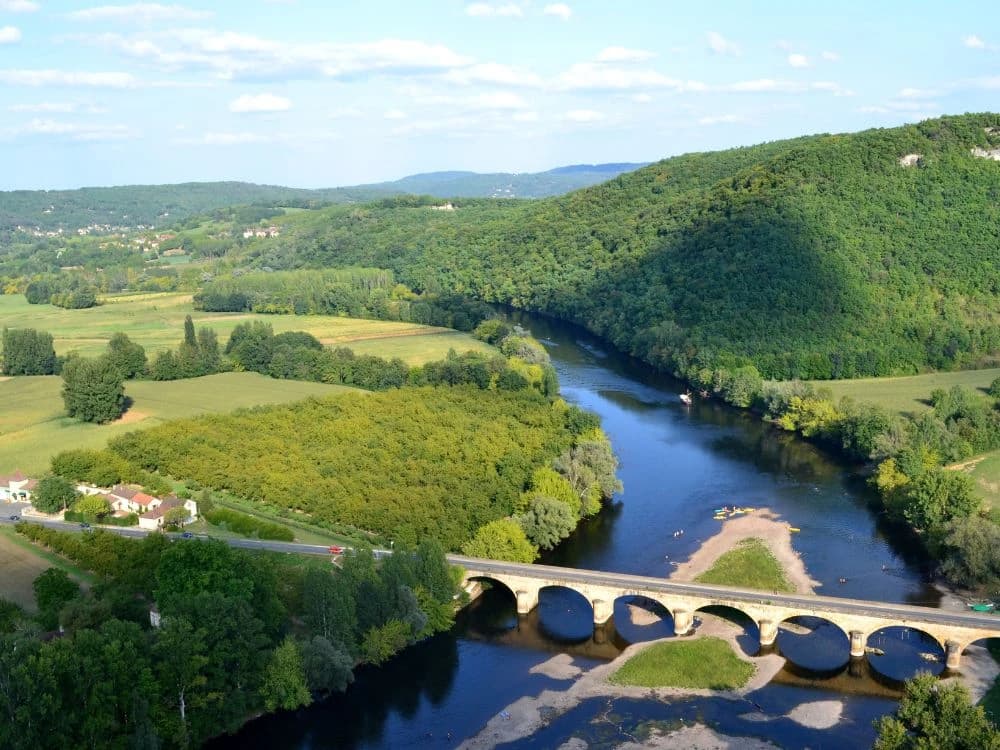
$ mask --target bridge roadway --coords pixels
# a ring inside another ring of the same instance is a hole
[[[582,594],[592,605],[595,625],[602,625],[611,618],[616,598],[638,596],[658,602],[672,615],[676,634],[684,635],[692,632],[694,613],[708,606],[725,606],[741,611],[758,625],[762,648],[774,645],[779,624],[791,618],[806,616],[821,618],[839,627],[849,639],[851,657],[862,658],[870,636],[881,629],[894,626],[908,627],[930,635],[945,649],[947,668],[958,669],[962,651],[974,641],[989,637],[1000,637],[1000,615],[955,612],[918,606],[824,596],[762,592],[750,589],[673,581],[656,577],[480,559],[449,554],[448,561],[465,569],[465,584],[484,579],[504,584],[516,597],[518,614],[527,614],[536,607],[541,589],[552,586],[568,588]],[[328,546],[247,539],[224,539],[231,546],[280,552],[329,556]],[[78,524],[25,516],[24,520],[67,531],[82,531]],[[102,527],[108,531],[126,536],[142,537],[150,532],[133,528]],[[0,515],[0,524],[12,524],[21,519],[16,513],[9,516]],[[375,549],[376,558],[392,554],[391,550]]]
[[[552,586],[568,588],[582,594],[593,606],[595,626],[607,622],[613,613],[615,599],[628,596],[638,596],[658,602],[672,614],[676,634],[683,635],[692,632],[694,612],[709,606],[725,606],[743,612],[758,625],[762,647],[773,646],[779,624],[793,617],[818,617],[838,626],[849,639],[851,657],[862,658],[870,636],[886,627],[901,626],[918,630],[933,637],[945,651],[947,668],[958,669],[962,651],[974,641],[988,637],[1000,637],[1000,615],[950,611],[918,606],[814,595],[771,593],[733,587],[672,581],[657,577],[487,560],[450,555],[449,561],[464,568],[466,583],[484,579],[498,582],[508,587],[515,595],[519,614],[527,614],[537,605],[540,589]]]

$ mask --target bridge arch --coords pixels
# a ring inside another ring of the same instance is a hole
[[[910,679],[923,670],[938,675],[945,670],[948,643],[944,643],[934,634],[923,629],[911,626],[886,626],[875,630],[868,635],[865,649],[872,669],[884,676],[894,680],[903,681]]]
[[[571,586],[556,584],[541,586],[538,592],[538,626],[540,631],[555,640],[573,642],[589,639],[594,634],[594,624],[596,620],[595,603],[582,592]]]
[[[781,655],[794,665],[821,672],[831,672],[842,668],[849,663],[851,656],[851,636],[836,622],[828,618],[811,614],[807,615],[788,615],[778,623],[778,633],[776,642]]]
[[[613,615],[616,632],[628,642],[634,642],[671,636],[675,634],[673,613],[663,602],[654,597],[638,594],[623,593],[615,598],[613,604]]]

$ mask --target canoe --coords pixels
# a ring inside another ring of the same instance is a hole
[[[797,527],[793,527],[789,526],[788,531],[792,533],[796,533],[801,531],[801,529]]]

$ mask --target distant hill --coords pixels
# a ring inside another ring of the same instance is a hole
[[[464,197],[525,198],[540,198],[558,195],[609,180],[623,173],[644,167],[643,163],[590,164],[565,166],[538,173],[499,173],[489,174],[461,171],[436,172],[409,176],[396,181],[358,186],[357,189],[370,189],[432,196],[441,198]]]
[[[912,373],[931,368],[968,367],[1000,360],[1000,114],[980,114],[936,119],[902,127],[835,135],[819,135],[712,153],[691,154],[668,159],[568,195],[535,201],[455,200],[453,211],[436,211],[420,201],[395,199],[347,210],[334,207],[286,218],[282,240],[267,253],[266,264],[272,267],[364,265],[390,268],[411,287],[450,289],[491,301],[544,312],[579,323],[631,353],[678,374],[753,363],[765,377],[812,379]]]
[[[309,208],[331,203],[356,203],[402,193],[424,194],[442,198],[461,197],[542,197],[556,195],[607,180],[625,171],[643,166],[638,164],[604,164],[600,165],[574,165],[534,174],[480,174],[472,172],[450,171],[412,175],[395,181],[375,184],[310,190],[237,182],[217,182],[82,188],[70,190],[0,192],[0,230],[10,230],[19,225],[44,230],[71,230],[96,224],[127,227],[173,225],[195,215],[231,206],[247,204]]]

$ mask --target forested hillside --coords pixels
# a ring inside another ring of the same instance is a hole
[[[401,280],[417,288],[440,288],[556,315],[581,323],[631,353],[684,376],[708,368],[753,364],[768,378],[822,378],[911,373],[928,368],[954,368],[997,360],[1000,343],[1000,163],[970,152],[1000,146],[1000,115],[982,114],[942,118],[908,126],[843,135],[821,135],[714,153],[694,154],[668,159],[593,188],[538,202],[458,200],[453,211],[434,211],[424,201],[391,198],[368,206],[336,207],[289,217],[281,238],[249,259],[257,265],[280,268],[358,264],[393,269]]]

